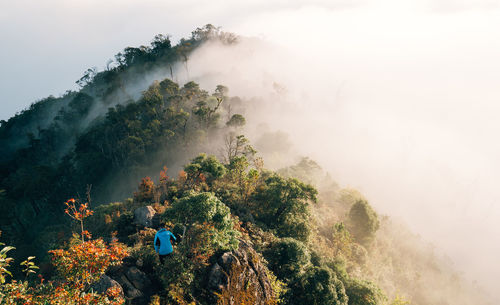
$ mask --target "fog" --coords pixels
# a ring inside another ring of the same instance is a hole
[[[230,48],[212,44],[205,46],[192,55],[188,63],[190,78],[211,91],[219,82],[229,87],[231,94],[255,99],[247,115],[249,137],[257,141],[264,122],[269,130],[286,132],[293,145],[293,156],[309,156],[319,162],[342,185],[359,189],[379,212],[402,219],[413,230],[449,256],[459,270],[494,294],[497,287],[496,280],[500,275],[500,245],[498,235],[500,231],[500,192],[495,182],[500,181],[500,143],[496,140],[500,127],[500,91],[498,87],[500,79],[500,13],[498,1],[384,1],[378,3],[359,1],[291,1],[245,1],[229,4],[219,1],[207,3],[189,1],[178,4],[155,1],[136,3],[132,1],[111,1],[104,5],[93,0],[58,8],[59,0],[36,4],[25,1],[13,5],[12,11],[18,12],[26,5],[41,6],[51,17],[63,12],[69,13],[56,21],[82,15],[74,22],[76,36],[68,28],[59,40],[39,31],[35,41],[50,40],[54,45],[76,42],[80,53],[65,56],[67,69],[80,71],[100,63],[127,45],[144,44],[157,33],[166,31],[178,38],[196,27],[209,22],[250,38],[244,38],[239,45]],[[1,118],[5,119],[23,106],[4,103],[17,95],[10,92],[15,80],[36,89],[35,77],[32,81],[27,72],[12,76],[2,72]],[[54,62],[54,69],[40,83],[49,88],[63,77],[57,74],[64,67]],[[25,90],[39,98],[49,93],[57,94],[69,88],[68,75],[63,73],[66,82],[54,92]],[[3,25],[14,18],[0,13]],[[54,25],[42,29],[60,33]],[[17,31],[9,30],[1,35],[14,36]],[[29,48],[23,37],[18,37],[24,47]],[[177,72],[181,81],[184,71],[180,68]],[[78,73],[70,78],[71,83],[79,77]],[[23,54],[32,60],[33,52]],[[131,20],[128,25],[120,20]]]
[[[219,81],[229,86],[231,93],[248,97],[262,96],[266,102],[247,114],[253,124],[266,123],[271,129],[286,131],[294,144],[294,151],[313,158],[330,171],[340,185],[358,188],[380,212],[403,219],[412,229],[449,256],[459,270],[494,293],[500,268],[496,261],[500,254],[500,246],[498,242],[500,208],[497,204],[500,194],[495,182],[499,180],[499,144],[495,139],[500,127],[496,114],[500,112],[498,82],[500,78],[499,39],[495,32],[499,30],[498,11],[467,10],[445,13],[438,11],[404,11],[400,14],[370,8],[331,11],[315,7],[264,14],[260,18],[241,25],[240,32],[262,31],[269,45],[251,39],[243,41],[240,46],[230,49],[219,46],[206,46],[190,58],[190,76],[209,88]],[[276,91],[274,82],[284,89],[281,98]]]

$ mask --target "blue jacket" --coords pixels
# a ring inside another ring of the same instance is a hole
[[[156,233],[154,241],[154,245],[156,252],[160,255],[165,255],[169,254],[174,251],[173,250],[172,245],[170,241],[170,236],[172,236],[176,241],[176,238],[173,233],[170,232],[163,228]]]

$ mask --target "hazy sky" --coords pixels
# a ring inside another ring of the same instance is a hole
[[[473,11],[488,15],[499,6],[497,0],[432,0],[415,1],[419,6],[410,1],[383,0],[379,1],[346,0],[280,1],[257,0],[235,1],[201,1],[189,0],[181,1],[159,0],[103,0],[0,0],[0,80],[0,119],[6,119],[38,99],[51,95],[58,96],[67,90],[76,88],[75,82],[87,68],[95,66],[102,69],[108,60],[125,47],[147,44],[156,33],[170,33],[175,40],[187,36],[195,28],[210,22],[227,30],[234,30],[244,34],[261,35],[275,39],[279,37],[292,40],[297,30],[301,35],[311,35],[315,39],[329,29],[314,19],[306,20],[292,13],[307,8],[317,8],[328,12],[342,10],[373,8],[398,15],[405,10],[436,12],[443,14],[455,14],[465,11]],[[355,25],[354,29],[345,29],[344,35],[355,37],[357,28],[369,25],[366,21]],[[399,31],[398,26],[393,25],[388,32]],[[420,25],[416,23],[413,34],[418,34]],[[383,19],[374,19],[369,22],[384,23]],[[308,37],[300,37],[297,42],[307,41]],[[269,32],[268,27],[274,28]]]
[[[12,1],[0,0],[0,119],[6,119],[38,99],[76,88],[75,82],[88,67],[102,68],[111,57],[125,47],[147,44],[156,33],[171,34],[175,40],[189,35],[192,30],[207,23],[222,26],[224,30],[271,40],[286,52],[287,61],[279,61],[280,54],[254,52],[255,57],[225,59],[232,65],[223,71],[221,66],[200,64],[221,55],[208,52],[198,55],[198,77],[215,68],[237,93],[247,93],[252,88],[257,91],[262,76],[278,80],[287,87],[305,121],[292,135],[299,150],[323,163],[342,184],[359,188],[381,212],[401,217],[415,231],[441,248],[456,262],[457,267],[492,291],[498,287],[495,278],[500,277],[500,266],[496,260],[500,255],[500,187],[500,143],[497,139],[500,131],[500,6],[497,0],[472,1],[432,0],[332,1],[170,1],[24,0]],[[328,140],[311,138],[311,132],[324,136]],[[249,80],[245,91],[237,80]],[[283,126],[294,126],[284,118]],[[234,71],[241,71],[240,77],[234,77]],[[228,71],[232,71],[233,77],[227,78]]]

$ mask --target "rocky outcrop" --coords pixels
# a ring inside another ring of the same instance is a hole
[[[126,272],[125,274],[127,278],[134,287],[141,291],[146,291],[151,288],[151,282],[144,272],[140,271],[138,268],[134,267],[130,267]]]
[[[127,300],[131,300],[143,297],[144,295],[141,291],[136,288],[124,274],[121,274],[118,278],[117,276],[117,281],[120,283],[123,288],[125,292],[125,295]]]
[[[155,216],[156,212],[153,208],[152,206],[146,206],[135,209],[134,214],[134,223],[140,226],[145,227],[152,227],[153,223],[153,217]]]
[[[206,304],[215,304],[216,300],[210,298],[217,298],[214,292],[218,293],[224,300],[223,304],[231,305],[246,304],[270,304],[275,296],[269,275],[269,271],[262,261],[260,256],[253,248],[250,242],[244,240],[240,240],[238,249],[226,252],[214,258],[215,263],[210,266],[208,277],[202,276],[207,280],[204,292],[208,298]],[[95,290],[104,291],[110,287],[118,285],[121,289],[127,305],[145,305],[149,304],[151,296],[161,290],[160,284],[141,269],[142,262],[132,257],[125,257],[122,265],[111,267],[99,282],[95,284]]]
[[[267,304],[274,296],[274,294],[268,272],[269,272],[262,262],[259,256],[248,241],[240,240],[239,248],[233,251],[224,253],[218,258],[216,263],[212,265],[208,279],[207,288],[220,294],[221,293],[227,297],[227,304],[236,305],[238,302],[238,297],[234,297],[232,291],[237,293],[246,292],[253,294],[252,299],[254,304]]]
[[[116,281],[106,275],[102,275],[100,279],[97,282],[92,285],[90,289],[96,292],[101,294],[106,293],[106,292],[109,288],[116,287],[120,290],[120,295],[124,298],[124,294],[122,286]]]
[[[148,305],[150,297],[155,288],[152,282],[146,273],[145,273],[138,268],[137,262],[131,257],[124,258],[123,265],[108,269],[109,276],[111,280],[116,282],[122,289],[126,304],[141,305]]]

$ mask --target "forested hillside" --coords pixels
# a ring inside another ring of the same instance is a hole
[[[35,103],[6,122],[2,122],[0,129],[0,189],[2,193],[0,209],[0,226],[5,240],[14,241],[19,237],[23,240],[35,240],[42,230],[51,231],[50,226],[59,225],[53,221],[63,212],[59,204],[68,198],[75,196],[85,197],[87,188],[92,188],[92,198],[96,203],[125,198],[138,179],[146,174],[150,168],[158,168],[159,164],[183,164],[210,140],[212,130],[219,114],[214,114],[218,107],[226,107],[228,102],[221,105],[220,101],[226,97],[227,89],[222,86],[216,88],[213,94],[199,88],[197,84],[191,82],[180,87],[170,79],[155,83],[145,83],[155,71],[165,69],[169,72],[177,64],[184,65],[191,51],[208,39],[218,39],[226,43],[235,43],[235,36],[218,31],[210,25],[195,31],[190,39],[181,40],[176,46],[172,46],[168,36],[157,35],[149,47],[128,48],[117,54],[107,70],[99,72],[90,68],[78,82],[83,87],[77,92],[68,92],[60,98],[50,97]]]
[[[2,242],[17,248],[5,247],[0,253],[0,304],[311,304],[366,305],[487,304],[477,288],[464,281],[446,261],[434,254],[429,246],[387,216],[380,216],[359,192],[341,187],[313,160],[304,158],[277,171],[266,169],[265,160],[245,136],[245,106],[251,102],[232,95],[230,89],[221,84],[215,88],[202,88],[193,81],[178,85],[174,72],[176,68],[188,69],[190,53],[208,40],[217,40],[227,45],[239,43],[236,36],[207,24],[173,47],[168,36],[157,35],[149,47],[127,48],[102,72],[90,68],[79,81],[80,91],[38,101],[0,126],[0,224]],[[168,227],[177,237],[173,252],[162,265],[153,247],[154,234],[161,227]],[[273,144],[266,143],[267,150],[273,151]]]

